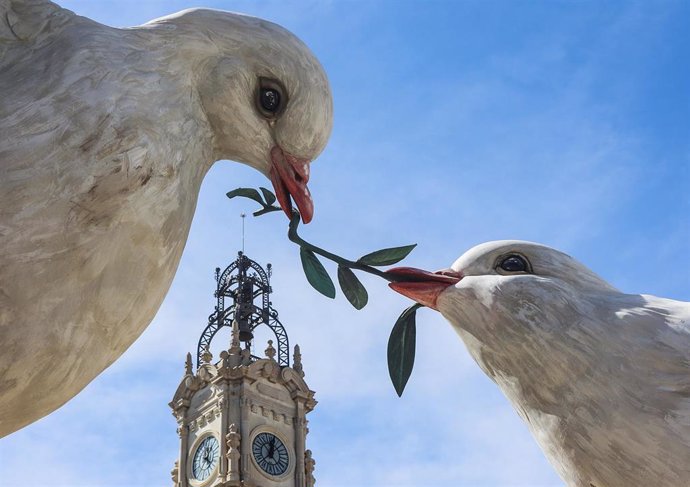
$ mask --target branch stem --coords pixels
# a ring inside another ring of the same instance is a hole
[[[348,260],[320,248],[306,241],[299,236],[297,232],[297,228],[301,220],[299,212],[293,211],[292,217],[290,223],[288,233],[288,239],[302,247],[307,249],[338,264],[348,268],[358,270],[378,276],[390,282],[393,282],[397,279],[383,271],[371,266],[357,262]]]

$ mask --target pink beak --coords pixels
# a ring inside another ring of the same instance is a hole
[[[310,192],[307,186],[309,178],[309,166],[310,160],[297,158],[286,152],[277,145],[272,148],[270,153],[272,165],[269,173],[279,204],[288,217],[292,219],[292,206],[290,196],[293,199],[301,215],[302,221],[306,224],[312,220],[314,207]]]
[[[401,267],[388,270],[387,273],[397,280],[389,284],[389,287],[401,294],[421,304],[436,310],[438,310],[436,305],[439,295],[447,288],[454,285],[462,279],[462,273],[448,269],[433,273],[419,269],[407,267]]]

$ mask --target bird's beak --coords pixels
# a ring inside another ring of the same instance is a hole
[[[419,269],[407,267],[389,269],[386,273],[396,280],[390,283],[389,287],[401,294],[421,304],[436,310],[438,310],[436,303],[439,295],[447,288],[454,285],[462,279],[462,273],[449,269],[438,271],[433,273]]]
[[[298,158],[282,150],[277,144],[270,151],[271,161],[270,178],[274,188],[278,202],[288,218],[292,218],[292,206],[290,196],[293,199],[301,215],[302,221],[306,224],[312,220],[314,207],[310,192],[307,186],[309,178],[309,166],[310,160]]]

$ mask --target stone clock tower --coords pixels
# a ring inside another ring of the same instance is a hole
[[[314,393],[305,383],[299,347],[295,345],[293,359],[290,367],[288,337],[270,302],[270,263],[267,271],[240,252],[238,258],[222,272],[216,268],[217,288],[215,294],[218,304],[199,340],[195,370],[190,353],[187,357],[185,373],[170,405],[177,421],[180,444],[179,456],[172,471],[173,487],[314,487],[314,461],[306,447],[307,425],[306,414],[315,407]],[[262,357],[252,355],[253,332],[258,325],[268,326],[274,332],[276,341],[269,340]],[[210,351],[211,340],[222,327],[231,327],[231,339],[227,349],[222,351],[215,361]]]

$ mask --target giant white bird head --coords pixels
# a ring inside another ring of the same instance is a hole
[[[313,205],[307,186],[310,162],[323,150],[332,127],[332,99],[326,75],[311,51],[290,32],[271,22],[239,14],[203,9],[188,10],[132,28],[113,28],[79,16],[47,0],[0,0],[0,275],[0,436],[10,433],[60,407],[114,361],[130,346],[152,320],[173,280],[186,241],[203,177],[216,160],[228,159],[248,164],[272,179],[277,198],[290,218],[293,198],[305,223],[312,219]]]
[[[493,241],[476,246],[457,259],[451,268],[433,273],[411,268],[390,269],[390,273],[398,275],[405,281],[391,283],[390,287],[413,300],[437,310],[452,323],[483,370],[495,380],[497,374],[515,377],[516,371],[523,371],[528,376],[533,373],[534,361],[548,361],[549,354],[542,351],[555,348],[553,342],[583,315],[590,314],[592,304],[582,297],[604,293],[616,293],[615,289],[573,258],[557,250],[535,243],[520,241]]]
[[[524,420],[556,470],[569,485],[617,486],[640,485],[688,485],[690,478],[690,384],[690,304],[646,295],[623,294],[571,257],[547,246],[521,241],[495,241],[476,246],[457,259],[450,269],[433,273],[411,268],[399,268],[388,271],[401,281],[389,284],[394,290],[441,313],[453,325],[478,365],[501,389]]]
[[[290,218],[290,195],[294,200],[306,224],[312,219],[313,203],[307,186],[310,164],[323,150],[331,132],[333,113],[331,93],[326,75],[320,63],[305,44],[281,26],[255,17],[207,9],[192,9],[151,21],[146,26],[173,43],[180,43],[178,59],[189,63],[184,71],[191,73],[194,90],[190,95],[199,99],[212,130],[214,158],[235,160],[250,165],[271,179],[280,205]]]
[[[493,241],[476,246],[457,259],[451,268],[433,273],[410,268],[390,269],[390,273],[400,275],[406,281],[391,283],[391,287],[398,292],[440,312],[453,323],[465,330],[482,337],[483,342],[495,334],[492,341],[504,337],[511,320],[520,321],[526,326],[535,327],[536,332],[541,326],[551,330],[561,321],[535,314],[538,309],[542,313],[552,312],[554,308],[573,306],[577,299],[570,299],[584,294],[616,292],[615,288],[568,255],[543,245],[521,241]]]

